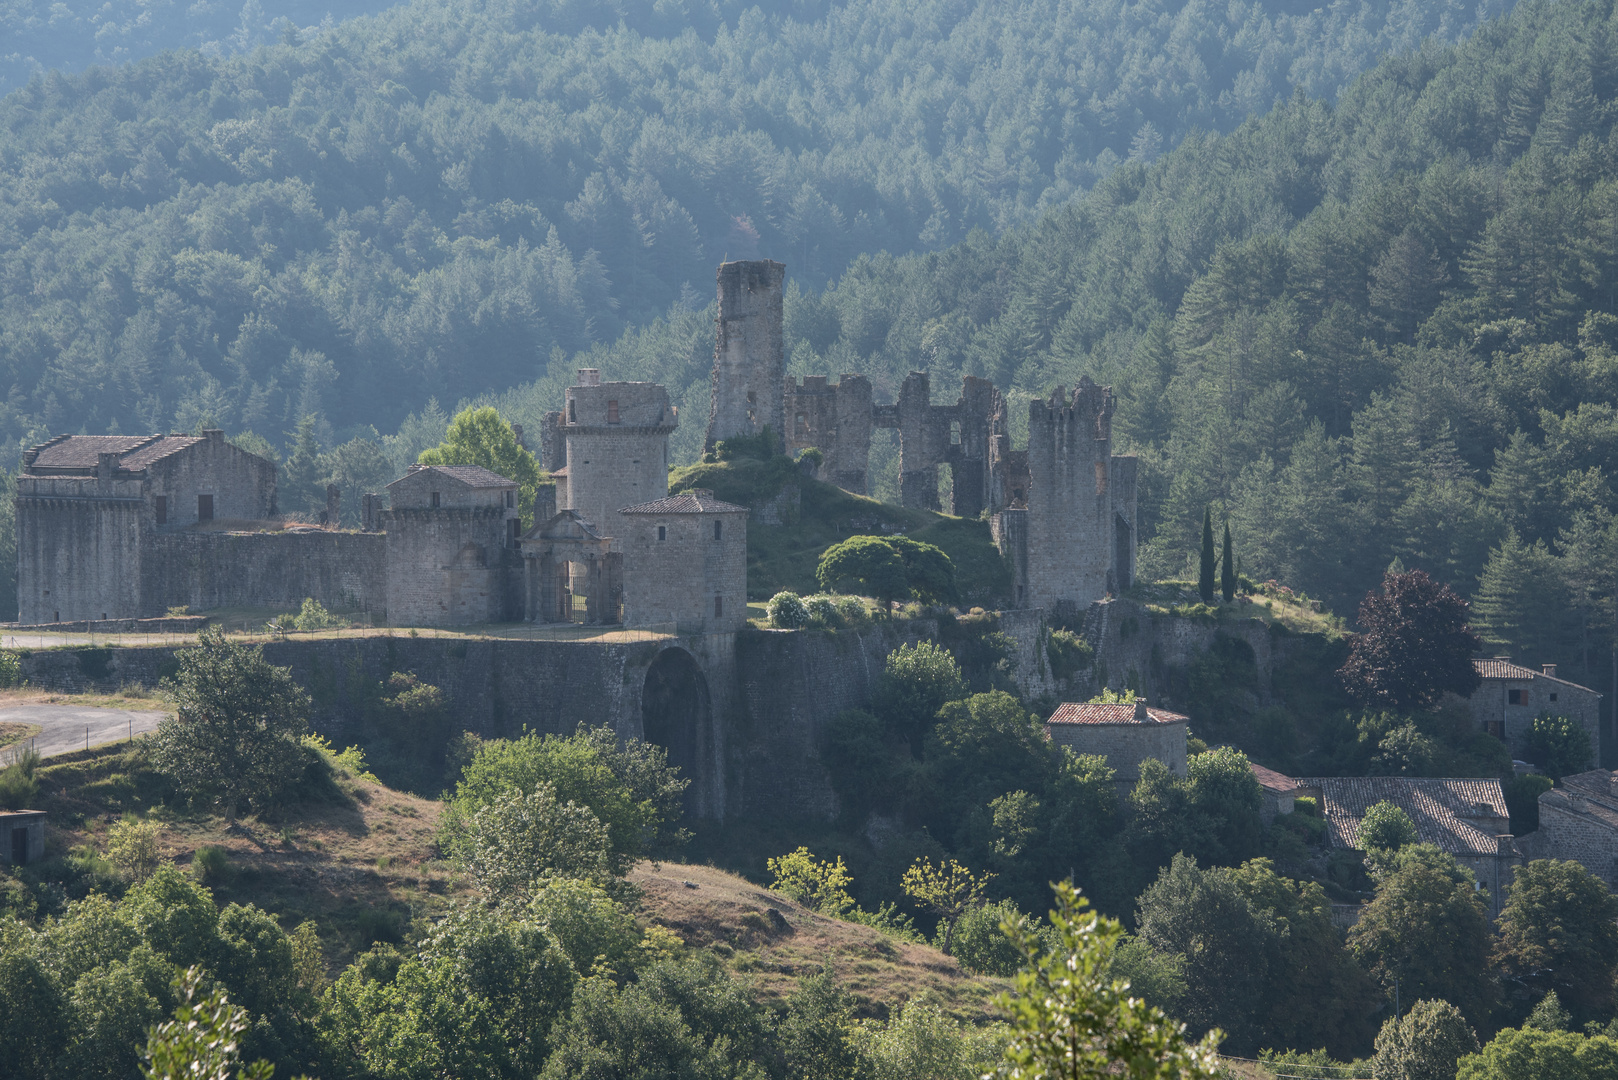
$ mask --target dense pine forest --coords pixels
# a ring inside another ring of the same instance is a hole
[[[1129,159],[1147,162],[1194,130],[1227,130],[1295,90],[1329,97],[1384,52],[1466,33],[1478,12],[1462,3],[1414,2],[1293,11],[1288,5],[984,4],[866,0],[850,4],[422,3],[328,28],[282,25],[279,43],[238,58],[174,51],[129,66],[43,74],[0,101],[0,376],[7,390],[0,435],[12,442],[41,431],[191,429],[204,420],[281,437],[303,414],[320,414],[326,441],[395,427],[411,409],[532,380],[561,352],[609,341],[677,302],[706,303],[716,261],[759,254],[788,261],[798,282],[818,287],[862,254],[946,248],[979,227],[995,234],[1061,206]],[[0,6],[0,28],[17,28],[65,41],[27,4]]]

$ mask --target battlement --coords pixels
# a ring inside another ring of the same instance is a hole
[[[565,391],[564,411],[560,420],[563,431],[570,437],[586,429],[595,428],[610,430],[641,429],[671,433],[677,426],[677,412],[671,404],[666,388],[659,384],[647,382],[597,382],[571,387]]]

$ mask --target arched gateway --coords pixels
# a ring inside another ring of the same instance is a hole
[[[693,655],[681,647],[670,647],[660,652],[647,670],[641,700],[642,733],[645,741],[664,747],[668,753],[668,761],[692,781],[685,794],[688,811],[696,810],[708,801],[704,795],[711,782],[709,762],[713,759],[712,732],[712,705],[706,677]]]

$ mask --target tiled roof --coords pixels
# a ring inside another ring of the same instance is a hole
[[[1319,790],[1329,839],[1334,847],[1358,849],[1358,827],[1368,807],[1384,801],[1397,805],[1412,818],[1420,841],[1434,844],[1451,855],[1495,855],[1499,850],[1493,823],[1477,819],[1491,817],[1503,819],[1509,817],[1500,780],[1393,777],[1298,778],[1298,786]]]
[[[1492,658],[1488,659],[1474,659],[1472,662],[1475,669],[1483,679],[1503,679],[1530,680],[1536,678],[1549,679],[1562,684],[1586,690],[1589,688],[1554,675],[1516,664],[1507,659]]]
[[[713,497],[712,492],[706,489],[692,489],[668,497],[620,509],[619,514],[689,514],[712,513],[747,513],[748,508],[719,500]]]
[[[1262,787],[1267,790],[1279,793],[1286,793],[1294,790],[1299,786],[1299,782],[1275,771],[1256,764],[1250,764],[1251,771]]]
[[[1595,797],[1589,797],[1593,793],[1577,788],[1558,788],[1542,793],[1539,797],[1540,809],[1554,808],[1592,820],[1610,829],[1618,831],[1618,807],[1600,793],[1595,793]]]
[[[203,441],[200,437],[170,434],[141,436],[59,436],[31,450],[34,456],[28,467],[35,469],[69,469],[93,472],[99,464],[99,456],[104,453],[120,454],[118,465],[120,469],[137,471],[174,452]]]
[[[508,479],[481,466],[471,465],[436,465],[424,466],[412,465],[407,472],[407,476],[430,470],[443,475],[474,488],[518,487],[516,481]],[[388,486],[399,483],[403,478],[391,482]]]
[[[1589,795],[1613,801],[1618,805],[1618,774],[1599,768],[1582,773],[1566,776],[1561,781],[1564,788],[1575,791],[1582,795]]]
[[[1045,722],[1055,724],[1126,724],[1150,722],[1167,723],[1186,721],[1189,717],[1166,710],[1150,708],[1146,710],[1150,721],[1137,721],[1135,704],[1062,703]]]

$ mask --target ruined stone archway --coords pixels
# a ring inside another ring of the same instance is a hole
[[[705,804],[703,795],[709,778],[705,764],[710,755],[711,702],[706,678],[694,657],[683,648],[671,647],[660,653],[647,670],[641,700],[642,738],[667,750],[669,764],[677,767],[692,782],[684,794],[688,813]]]

